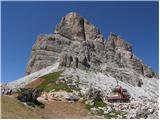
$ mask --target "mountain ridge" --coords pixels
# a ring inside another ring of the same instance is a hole
[[[111,32],[109,36],[107,41],[97,28],[91,23],[84,18],[79,15],[75,12],[72,12],[61,18],[61,22],[57,26],[53,34],[41,36],[38,37],[37,40],[32,49],[32,54],[29,61],[27,66],[26,73],[29,74],[51,65],[56,61],[60,61],[60,66],[65,66],[67,65],[73,67],[78,67],[81,69],[93,69],[102,70],[101,66],[107,65],[110,69],[118,67],[119,68],[129,68],[134,70],[135,74],[139,73],[144,76],[152,78],[153,77],[158,78],[158,75],[138,58],[133,52],[130,44],[114,33]],[[120,79],[121,75],[115,75],[110,71],[113,77],[116,77]],[[126,79],[126,75],[125,77],[124,79]]]

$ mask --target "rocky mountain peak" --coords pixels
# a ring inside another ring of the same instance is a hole
[[[97,39],[101,41],[103,41],[103,37],[100,33],[100,31],[92,24],[87,20],[79,15],[77,15],[79,14],[75,12],[71,12],[64,17],[62,17],[61,21],[57,26],[54,33],[59,34],[68,38],[72,40],[82,41],[87,40],[93,40]]]
[[[132,46],[116,34],[111,32],[109,35],[108,40],[104,42],[104,39],[98,28],[86,19],[74,12],[72,12],[61,18],[60,22],[57,26],[53,34],[46,35],[42,35],[37,38],[37,40],[32,49],[32,53],[27,68],[27,74],[29,74],[37,71],[48,66],[49,66],[58,61],[62,67],[70,67],[88,70],[101,71],[107,74],[109,74],[113,77],[122,81],[136,86],[138,82],[141,82],[141,76],[152,78],[157,76],[154,71],[144,64],[141,60],[136,57],[132,51]]]
[[[67,14],[66,17],[68,16],[69,17],[81,16],[76,12],[71,12]]]
[[[129,43],[125,41],[118,35],[114,33],[110,32],[107,43],[108,48],[119,49],[126,50],[132,52],[132,47]]]
[[[69,13],[65,16],[66,20],[70,21],[68,20],[74,20],[78,18],[84,18],[82,17],[76,12],[71,12]]]

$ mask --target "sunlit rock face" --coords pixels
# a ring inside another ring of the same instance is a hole
[[[42,35],[38,36],[35,44],[33,45],[30,59],[29,60],[26,71],[27,74],[30,74],[53,64],[57,61],[60,61],[60,66],[67,67],[78,68],[82,70],[86,70],[97,71],[101,72],[106,73],[119,80],[132,85],[137,86],[141,82],[143,85],[142,81],[141,76],[145,77],[154,78],[158,78],[158,75],[146,65],[139,59],[135,56],[132,50],[132,46],[124,40],[119,36],[113,33],[110,33],[108,39],[105,39],[100,32],[99,29],[86,19],[74,12],[72,12],[61,18],[60,22],[57,26],[53,34],[46,35]]]

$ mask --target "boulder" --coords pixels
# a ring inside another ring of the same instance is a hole
[[[94,104],[95,104],[93,100],[88,100],[84,102],[86,103],[84,104],[88,104],[90,106],[94,106]]]
[[[41,90],[34,89],[34,90],[26,88],[22,88],[19,90],[19,94],[17,98],[21,101],[23,102],[27,102],[38,103],[37,99],[41,94]]]
[[[70,101],[74,101],[75,102],[79,100],[79,97],[75,95],[68,95],[66,98],[66,100]]]
[[[102,92],[99,90],[95,88],[90,88],[88,92],[87,94],[86,92],[86,96],[90,99],[97,100],[102,100],[103,98]]]

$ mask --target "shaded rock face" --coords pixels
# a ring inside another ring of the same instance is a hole
[[[61,66],[66,67],[71,67],[88,70],[102,71],[118,79],[127,83],[131,83],[132,85],[136,86],[141,80],[140,76],[150,77],[150,78],[158,76],[152,70],[133,54],[132,50],[132,46],[120,37],[114,33],[110,33],[108,40],[105,41],[102,35],[98,29],[92,24],[84,18],[80,16],[74,12],[72,12],[63,17],[61,21],[57,26],[53,34],[46,35],[42,35],[38,36],[36,43],[33,45],[32,52],[30,59],[27,66],[26,73],[29,74],[51,65],[57,61],[59,61]],[[133,71],[132,73],[129,71]]]
[[[25,102],[27,102],[38,103],[37,98],[40,96],[41,92],[40,90],[34,89],[36,90],[26,89],[24,88],[23,90],[22,88],[18,91],[20,91],[18,97],[17,97],[20,101]]]

